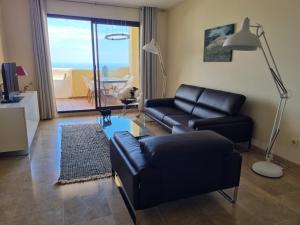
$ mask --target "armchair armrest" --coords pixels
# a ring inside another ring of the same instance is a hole
[[[142,153],[141,154],[140,144],[136,138],[133,135],[126,131],[122,132],[115,132],[115,133],[111,141],[112,142],[113,142],[115,146],[118,145],[122,151],[122,152],[126,158],[137,172],[142,170],[143,169],[147,166],[147,163]]]
[[[233,151],[233,153],[227,156],[224,161],[223,168],[223,179],[222,181],[223,189],[226,189],[235,186],[239,186],[240,180],[241,167],[242,161],[242,157],[239,152],[235,151]]]
[[[189,120],[188,125],[188,127],[195,129],[208,127],[211,126],[217,126],[224,125],[228,124],[228,125],[236,123],[241,123],[245,122],[252,123],[252,121],[249,117],[241,115],[237,116],[235,116],[229,117],[231,116],[225,117],[212,118],[204,119],[199,119]]]
[[[160,99],[146,99],[145,102],[145,107],[150,107],[167,106],[173,106],[174,104],[174,98],[162,98]]]

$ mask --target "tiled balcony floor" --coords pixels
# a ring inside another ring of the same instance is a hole
[[[87,110],[91,109],[95,109],[95,102],[94,100],[89,102],[87,98],[88,97],[83,97],[79,98],[75,98],[61,99],[56,99],[56,103],[57,109],[58,112],[69,111]],[[114,97],[110,96],[106,96],[105,99],[102,100],[102,106],[115,106],[122,105],[118,99]]]

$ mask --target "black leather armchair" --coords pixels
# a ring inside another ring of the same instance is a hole
[[[241,163],[241,155],[233,150],[233,143],[224,137],[212,131],[196,131],[194,132],[177,134],[162,136],[149,137],[139,141],[127,132],[117,132],[110,141],[111,160],[113,173],[117,175],[122,184],[122,189],[133,210],[144,209],[155,206],[163,202],[175,200],[200,194],[239,186]],[[230,200],[235,202],[236,197]]]
[[[226,137],[235,143],[244,142],[248,142],[250,147],[252,137],[253,123],[251,118],[247,116],[239,114],[239,112],[246,99],[246,97],[242,95],[228,92],[183,84],[178,89],[174,98],[160,99],[154,99],[146,100],[145,105],[145,115],[156,121],[171,131],[174,126],[184,126],[192,128],[196,130],[212,130]]]

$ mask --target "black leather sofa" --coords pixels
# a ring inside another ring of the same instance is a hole
[[[161,203],[201,194],[235,187],[236,192],[239,185],[242,158],[239,153],[233,150],[233,143],[224,137],[212,131],[195,131],[186,133],[150,137],[139,140],[135,138],[128,132],[116,132],[110,142],[110,153],[113,175],[117,174],[122,184],[122,192],[125,199],[129,201],[130,208],[134,210],[144,209],[155,206]],[[221,192],[224,196],[229,197],[225,192]],[[235,197],[231,200],[235,202],[237,191]]]
[[[145,115],[156,121],[169,130],[172,130],[173,126],[184,126],[198,130],[212,130],[226,137],[235,143],[244,142],[248,142],[250,147],[251,143],[253,124],[252,120],[247,116],[239,114],[240,110],[246,99],[243,95],[227,92],[200,87],[182,84],[178,89],[174,98],[156,99],[150,99],[145,101]]]

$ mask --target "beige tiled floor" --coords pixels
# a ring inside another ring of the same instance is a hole
[[[83,123],[92,121],[96,122],[97,116],[62,118],[51,121],[41,122],[36,138],[32,146],[31,157],[0,158],[0,225],[123,225],[132,224],[131,220],[121,197],[119,193],[111,179],[107,179],[63,186],[54,185],[59,175],[60,159],[60,125],[70,123]],[[300,175],[292,169],[286,169],[284,178],[275,180],[263,178],[252,173],[250,169],[251,164],[262,157],[250,151],[249,153],[243,153],[243,164],[240,189],[238,201],[234,206],[217,193],[212,193],[178,201],[164,204],[158,207],[142,212],[138,212],[138,219],[141,224],[166,225],[270,225],[300,225]],[[167,133],[154,123],[150,122],[146,125],[154,134],[165,134]]]

